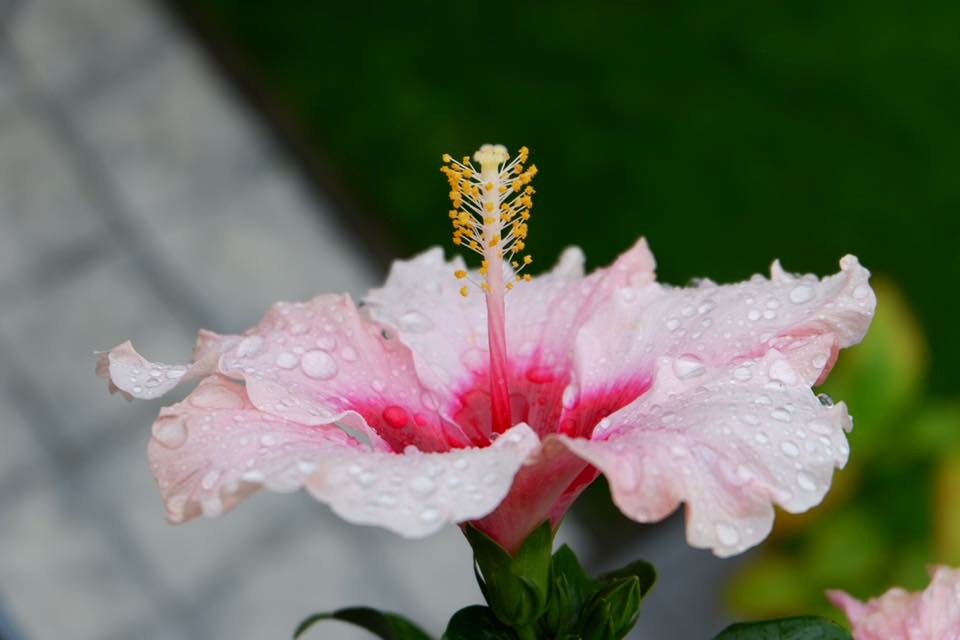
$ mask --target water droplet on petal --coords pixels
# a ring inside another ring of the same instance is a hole
[[[291,369],[297,366],[299,362],[299,358],[295,355],[289,352],[284,351],[277,355],[275,362],[278,367],[285,369]]]
[[[410,487],[413,492],[421,496],[429,494],[435,490],[436,486],[433,480],[425,476],[416,476],[410,483]]]
[[[868,297],[870,292],[870,288],[865,285],[858,285],[854,290],[852,295],[856,299],[860,300]]]
[[[256,356],[261,350],[264,344],[264,341],[262,337],[258,335],[252,335],[243,339],[237,346],[237,353],[240,357],[247,358]]]
[[[785,441],[780,444],[780,447],[784,454],[791,457],[796,457],[799,455],[800,451],[796,444],[790,441]]]
[[[178,448],[184,444],[187,438],[187,430],[183,418],[176,416],[159,417],[152,427],[152,434],[157,441],[165,447],[173,449]]]
[[[808,473],[804,471],[800,471],[797,475],[797,484],[803,489],[811,492],[816,490],[816,483],[813,477]]]
[[[201,485],[204,489],[208,491],[213,489],[219,479],[221,474],[219,470],[213,469],[206,473],[202,478]]]
[[[338,368],[336,362],[333,357],[326,352],[321,350],[313,350],[305,353],[301,360],[301,367],[306,375],[312,378],[324,380],[333,378],[337,374]]]
[[[417,311],[409,311],[400,316],[399,323],[401,329],[412,332],[422,332],[427,331],[433,328],[433,322],[423,314]]]
[[[336,346],[337,342],[335,336],[327,334],[328,335],[323,335],[317,338],[316,342],[316,346],[320,349],[327,351],[332,351]]]
[[[426,524],[429,524],[437,521],[440,516],[439,512],[435,509],[427,508],[420,513],[420,520]]]
[[[792,302],[796,304],[803,304],[813,299],[814,295],[814,291],[812,287],[808,285],[799,285],[790,290],[789,297]]]
[[[729,523],[721,521],[715,524],[715,529],[719,542],[725,546],[732,546],[737,544],[740,539],[739,531]]]
[[[796,373],[787,361],[783,360],[776,360],[771,366],[769,370],[769,376],[773,379],[789,385],[796,383],[797,379]]]
[[[569,384],[564,390],[562,394],[562,405],[564,408],[569,410],[575,408],[578,402],[579,396],[579,388],[574,384]]]
[[[808,423],[808,427],[812,432],[823,435],[830,435],[832,432],[832,430],[828,424],[819,420],[815,420]]]
[[[680,356],[673,361],[673,369],[678,378],[685,379],[696,377],[702,375],[705,371],[705,366],[702,360],[697,356],[690,354],[685,354]]]
[[[736,380],[743,381],[748,381],[752,376],[751,370],[748,367],[742,366],[733,369],[733,376]]]
[[[186,369],[182,367],[174,367],[166,371],[167,378],[172,379],[178,379],[183,377],[186,373]]]
[[[345,346],[341,351],[341,356],[345,361],[349,362],[353,362],[358,359],[358,355],[354,348],[350,346]]]
[[[784,422],[791,422],[791,413],[783,408],[778,408],[771,412],[770,416],[779,421]]]
[[[817,398],[821,405],[825,407],[833,407],[834,403],[833,399],[828,394],[824,393],[817,394]]]
[[[391,405],[383,410],[383,417],[389,426],[399,429],[404,427],[408,424],[409,418],[408,414],[402,407],[395,405]]]

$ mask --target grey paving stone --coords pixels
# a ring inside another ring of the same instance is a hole
[[[167,308],[155,298],[140,274],[121,253],[86,264],[45,289],[24,291],[17,299],[5,299],[0,307],[0,333],[12,352],[13,361],[4,363],[32,382],[37,388],[39,397],[56,417],[67,440],[79,445],[122,420],[129,424],[149,424],[160,402],[127,403],[118,396],[108,396],[105,383],[94,376],[95,351],[109,348],[128,338],[132,338],[146,356],[161,361],[184,361],[189,358],[196,332],[180,320],[176,309]]]
[[[17,51],[46,90],[64,96],[83,90],[92,83],[101,83],[130,63],[142,49],[148,50],[169,35],[169,29],[163,15],[148,0],[29,0],[15,11],[9,26],[10,37]]]
[[[92,203],[88,199],[64,148],[39,117],[22,109],[6,115],[0,128],[0,284],[9,283],[24,277],[27,270],[48,262],[74,247],[93,241],[104,232],[104,226]]]
[[[196,52],[185,45],[166,49],[137,74],[86,101],[72,105],[71,113],[81,134],[101,160],[122,198],[138,221],[162,225],[174,220],[191,217],[196,210],[187,208],[201,196],[235,189],[257,171],[266,169],[274,161],[247,115],[222,89],[222,82],[212,75]]]
[[[384,531],[365,527],[346,528],[340,540],[331,540],[315,527],[302,527],[280,543],[252,551],[256,561],[225,596],[210,608],[208,636],[228,637],[240,640],[284,636],[306,615],[316,611],[363,604],[403,613],[434,632],[439,632],[443,620],[456,608],[477,600],[469,563],[463,554],[459,532],[451,528],[424,541],[405,541]],[[459,574],[457,562],[447,554],[453,548],[460,548],[458,557],[466,572],[456,582],[432,583],[427,591],[411,586],[409,579],[413,571],[425,574],[428,580],[432,571],[440,579],[451,568]],[[369,635],[337,622],[316,627],[307,638],[338,640],[367,640]]]
[[[274,545],[271,535],[279,529],[299,527],[309,515],[304,511],[317,506],[304,496],[256,494],[220,519],[200,518],[176,527],[166,522],[162,501],[149,469],[145,447],[149,436],[149,423],[139,425],[139,434],[126,439],[121,446],[98,458],[77,480],[90,499],[99,503],[129,531],[139,548],[159,589],[169,589],[182,602],[189,603],[217,584],[222,573],[235,567],[247,567],[260,548],[268,548]],[[316,531],[318,544],[324,544],[331,536],[321,525]]]
[[[5,388],[5,380],[0,376],[0,431],[0,489],[10,486],[22,487],[23,483],[44,473],[49,473],[49,459],[43,450],[36,434],[31,432],[36,428],[30,425]]]
[[[200,199],[180,209],[180,215],[164,219],[148,218],[149,236],[169,258],[171,267],[181,278],[196,287],[215,313],[222,326],[210,328],[226,332],[240,331],[255,323],[273,301],[308,299],[320,293],[348,291],[358,297],[375,283],[374,271],[370,264],[332,223],[318,220],[317,213],[296,179],[279,170],[259,175],[220,197]]]
[[[81,504],[66,500],[51,483],[43,483],[32,488],[16,501],[5,504],[3,516],[0,520],[0,586],[8,610],[23,633],[32,638],[62,638],[99,640],[115,629],[122,628],[146,613],[150,603],[111,548],[110,541],[92,524]]]

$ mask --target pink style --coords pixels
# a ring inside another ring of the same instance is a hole
[[[864,603],[842,591],[829,591],[828,595],[831,601],[844,611],[852,624],[854,640],[960,640],[960,570],[941,566],[932,569],[932,581],[924,592],[911,593],[899,588],[891,589],[881,596]]]
[[[557,526],[575,497],[602,472],[608,478],[615,503],[628,516],[643,523],[661,520],[685,502],[688,542],[727,557],[759,543],[771,530],[775,503],[792,513],[818,505],[849,452],[845,434],[852,426],[845,406],[811,392],[832,368],[840,349],[860,341],[876,307],[867,272],[852,255],[841,259],[841,272],[825,278],[787,273],[775,261],[771,275],[723,287],[705,279],[686,289],[656,283],[653,257],[642,239],[606,268],[585,276],[581,250],[568,248],[552,270],[535,278],[519,272],[533,260],[523,252],[536,168],[524,169],[526,148],[510,163],[504,147],[487,145],[461,163],[445,157],[455,242],[483,255],[480,269],[470,270],[459,256],[446,262],[439,247],[393,265],[384,287],[370,291],[359,307],[346,295],[321,295],[305,303],[275,303],[258,325],[237,336],[200,332],[192,364],[178,366],[149,363],[127,342],[101,355],[97,372],[128,397],[157,398],[184,381],[201,380],[186,400],[161,410],[152,430],[148,457],[172,522],[220,514],[259,488],[290,492],[303,487],[349,522],[380,525],[405,536],[427,536],[448,523],[471,522],[511,551],[546,517]]]

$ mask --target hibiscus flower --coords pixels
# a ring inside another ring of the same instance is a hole
[[[643,238],[608,267],[585,276],[581,250],[568,248],[552,270],[535,278],[521,272],[533,259],[523,254],[534,191],[525,147],[511,162],[503,146],[484,145],[472,160],[445,158],[455,244],[481,254],[481,267],[471,271],[459,256],[446,262],[439,247],[393,265],[384,287],[370,291],[359,306],[346,295],[321,295],[307,302],[274,304],[259,324],[238,336],[201,332],[191,365],[149,363],[127,342],[101,355],[97,372],[129,397],[154,398],[189,380],[201,380],[185,400],[162,410],[152,429],[148,455],[171,522],[220,514],[260,487],[287,492],[303,487],[350,522],[380,525],[406,536],[426,536],[448,523],[471,523],[511,551],[546,517],[557,525],[578,494],[601,473],[607,476],[615,503],[628,516],[643,523],[661,520],[685,502],[689,543],[727,557],[760,542],[772,527],[775,503],[793,513],[818,505],[849,452],[845,434],[852,426],[846,407],[812,392],[833,366],[839,350],[861,340],[876,306],[866,271],[852,255],[840,260],[841,272],[825,278],[787,273],[775,261],[771,275],[724,287],[704,279],[685,289],[656,283],[652,256]]]
[[[881,596],[864,603],[842,591],[836,590],[828,591],[829,599],[845,612],[853,626],[854,640],[960,640],[960,570],[939,566],[932,569],[932,581],[924,592],[911,593],[899,588],[891,589]]]

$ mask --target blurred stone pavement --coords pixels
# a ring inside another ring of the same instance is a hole
[[[403,612],[437,633],[454,609],[481,600],[473,581],[467,546],[454,526],[427,540],[408,541],[374,528],[348,526],[305,495],[256,495],[224,518],[169,526],[144,457],[149,428],[160,402],[125,403],[93,375],[94,352],[130,338],[146,356],[171,363],[187,359],[200,326],[228,334],[251,326],[274,299],[305,299],[319,292],[346,290],[358,296],[382,277],[358,240],[341,228],[328,203],[307,188],[289,160],[166,11],[143,0],[0,0],[0,639],[142,640],[288,638],[294,625],[309,612],[363,603]],[[716,619],[697,588],[663,579],[662,606],[650,604],[651,624],[666,623],[677,635],[649,632],[642,637],[686,637]],[[707,585],[722,572],[710,555],[685,550],[676,520],[665,531],[661,559],[685,568],[693,557]],[[366,634],[332,623],[311,638],[368,638]]]

